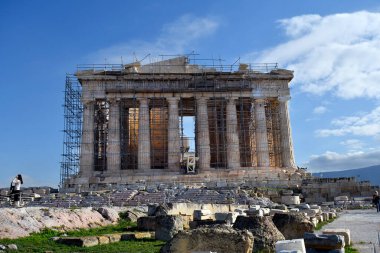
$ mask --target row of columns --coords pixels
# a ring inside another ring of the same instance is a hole
[[[205,171],[210,169],[210,145],[207,102],[207,98],[202,97],[196,99],[197,106],[196,135],[197,150],[199,159],[198,166],[201,171]],[[119,102],[115,99],[111,99],[109,106],[109,126],[107,152],[107,170],[111,173],[117,173],[120,169],[121,165],[120,152],[120,111]],[[150,154],[151,146],[150,134],[149,105],[147,98],[138,98],[139,104],[138,149],[138,169],[142,171],[148,171],[151,167],[151,158]],[[91,173],[94,163],[94,135],[92,130],[94,129],[94,102],[84,103],[83,122],[83,129],[80,164],[81,173],[87,175]],[[167,97],[169,118],[168,123],[168,146],[168,167],[170,171],[178,171],[180,155],[180,137],[179,130],[178,97]],[[235,99],[231,98],[227,100],[226,113],[227,164],[228,169],[240,168],[240,154],[236,106]],[[254,113],[256,121],[256,139],[257,167],[270,167],[265,108],[265,98],[256,98],[254,101]],[[294,161],[288,108],[287,103],[290,97],[280,97],[279,102],[281,141],[283,167],[287,167],[291,168],[295,167]]]

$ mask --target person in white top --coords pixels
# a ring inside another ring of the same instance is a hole
[[[17,207],[20,207],[21,191],[21,184],[23,184],[23,180],[21,174],[18,174],[13,180],[11,184],[11,193],[13,196],[14,205]]]

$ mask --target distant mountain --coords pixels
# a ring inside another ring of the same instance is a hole
[[[380,165],[374,165],[376,166],[372,166],[363,168],[347,170],[339,171],[323,172],[313,173],[314,176],[325,178],[338,177],[356,177],[358,182],[359,181],[370,181],[372,185],[380,185]]]

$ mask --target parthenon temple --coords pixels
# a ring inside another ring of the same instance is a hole
[[[86,188],[95,185],[121,185],[136,182],[194,182],[256,180],[286,180],[296,169],[294,159],[288,105],[290,97],[289,83],[293,77],[293,71],[278,68],[276,64],[253,65],[249,64],[223,65],[211,65],[193,64],[188,56],[181,56],[146,64],[136,62],[115,67],[100,68],[92,67],[78,69],[75,75],[68,78],[68,82],[76,81],[80,89],[78,111],[81,115],[80,126],[76,126],[80,136],[78,140],[78,168],[72,172],[70,167],[63,166],[63,184],[72,187],[78,184]]]

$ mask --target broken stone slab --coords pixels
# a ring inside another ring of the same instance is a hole
[[[343,249],[345,245],[345,241],[344,237],[340,235],[330,234],[323,234],[319,235],[312,233],[305,233],[304,236],[304,240],[306,249],[324,250],[328,250]]]
[[[274,224],[287,240],[303,238],[305,232],[313,232],[314,228],[314,226],[312,222],[306,216],[301,213],[290,213],[288,214],[275,214],[272,219]]]
[[[139,217],[137,220],[137,224],[138,230],[145,231],[155,231],[156,227],[156,217],[154,216],[142,216],[144,217]]]
[[[333,234],[340,235],[344,236],[345,244],[346,245],[351,245],[350,229],[343,229],[337,228],[335,229],[325,229],[321,232],[324,234]]]
[[[282,190],[281,193],[282,196],[289,196],[293,195],[293,190]]]
[[[183,220],[181,216],[177,215],[162,215],[156,217],[156,221],[155,238],[157,240],[168,241],[173,238],[174,235],[180,231],[183,230]]]
[[[317,214],[318,213],[316,209],[306,209],[302,210],[302,212],[307,214],[307,216],[311,217],[315,217]]]
[[[286,251],[287,252],[295,252],[306,253],[306,249],[305,247],[304,240],[302,239],[296,239],[292,240],[285,240],[276,242],[275,246],[276,252],[277,253]]]
[[[252,253],[254,245],[254,239],[252,233],[246,230],[241,231],[233,229],[229,227],[219,226],[221,227],[207,227],[186,231],[180,231],[161,249],[161,253],[178,252],[216,252],[221,253],[225,252],[244,253]]]
[[[298,208],[291,208],[289,211],[292,213],[296,213],[300,211]]]
[[[132,233],[127,233],[121,234],[120,242],[121,241],[127,241],[141,239],[149,239],[153,238],[153,237],[151,232],[134,232]]]
[[[318,223],[318,219],[315,217],[311,217],[309,218],[311,223],[312,223],[314,227],[316,227]]]
[[[285,204],[286,205],[296,205],[300,204],[300,197],[298,196],[282,196],[281,199],[281,203]]]
[[[99,244],[98,238],[95,236],[88,236],[84,237],[62,237],[58,240],[56,241],[59,243],[71,246],[86,247],[90,247],[95,246]]]

